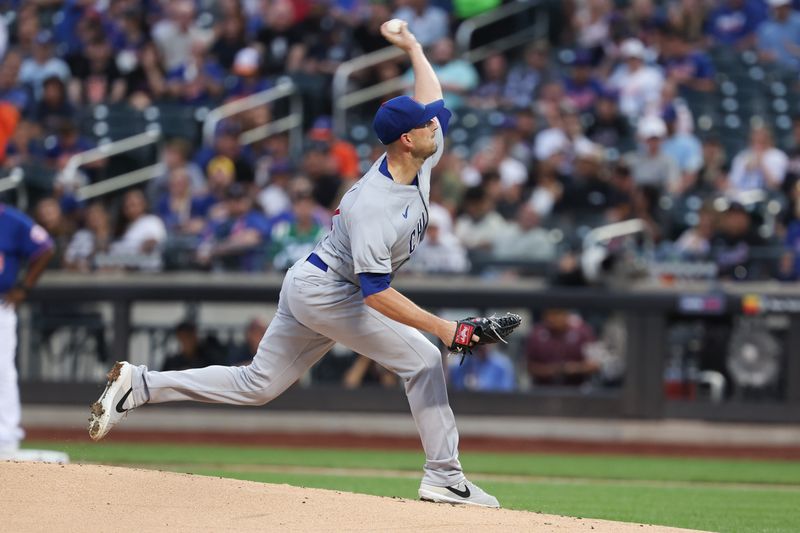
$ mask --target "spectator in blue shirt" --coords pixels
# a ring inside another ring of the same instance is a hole
[[[430,4],[427,0],[411,0],[407,2],[394,13],[394,17],[408,22],[408,30],[417,37],[422,46],[427,47],[444,38],[449,34],[449,20],[447,12],[440,8]]]
[[[117,17],[106,21],[106,26],[109,39],[115,51],[119,53],[135,53],[141,49],[149,39],[143,19],[142,15],[136,8],[128,7]]]
[[[55,135],[45,140],[45,155],[51,164],[59,169],[63,168],[70,157],[76,154],[90,149],[95,146],[93,142],[80,134],[76,124],[70,120],[60,120],[55,127]],[[90,169],[102,166],[103,162],[100,161],[83,166],[85,171],[91,175]]]
[[[208,103],[216,100],[222,95],[224,73],[221,67],[213,60],[207,56],[207,43],[200,39],[195,39],[191,42],[190,57],[186,62],[167,72],[167,93],[182,103],[194,105]]]
[[[667,79],[675,82],[679,88],[686,88],[694,91],[705,92],[713,91],[715,87],[714,77],[715,71],[713,64],[709,56],[695,47],[686,36],[671,28],[667,28],[664,33],[663,48],[663,65]]]
[[[53,17],[54,23],[52,29],[53,39],[65,53],[68,56],[73,54],[80,53],[83,45],[82,38],[84,34],[81,30],[80,26],[89,24],[95,22],[90,15],[93,10],[91,4],[74,0],[60,3],[60,7]]]
[[[64,81],[68,80],[71,75],[70,67],[64,61],[56,56],[52,44],[52,35],[44,30],[37,35],[33,48],[33,54],[22,62],[19,73],[19,82],[31,88],[36,100],[41,97],[43,81],[52,76],[57,76]]]
[[[47,131],[52,131],[57,125],[65,120],[70,120],[74,118],[75,110],[73,106],[68,102],[66,87],[63,81],[56,76],[51,76],[43,82],[43,91],[41,100],[36,104],[32,114],[32,119]]]
[[[506,85],[506,100],[510,101],[515,108],[529,108],[535,101],[538,89],[551,78],[548,66],[548,56],[549,48],[547,42],[541,41],[527,45],[523,54],[523,62],[511,68]]]
[[[202,231],[205,225],[204,219],[207,215],[210,207],[209,202],[204,198],[193,195],[191,189],[191,178],[187,168],[184,166],[173,169],[170,173],[167,185],[167,192],[163,194],[156,204],[155,214],[161,218],[170,234],[175,233],[197,235]]]
[[[591,57],[588,52],[580,51],[577,53],[571,69],[571,76],[564,79],[564,85],[566,97],[573,107],[580,112],[586,112],[592,109],[598,97],[602,94],[603,90],[602,86],[594,76]]]
[[[786,280],[796,280],[800,279],[800,219],[796,218],[789,224],[784,242],[785,252],[781,265],[781,277]]]
[[[445,105],[448,109],[460,109],[465,103],[465,96],[478,87],[480,79],[477,71],[471,63],[455,56],[455,46],[453,40],[449,38],[443,38],[433,44],[430,54],[431,63],[442,86]],[[409,69],[404,76],[409,88],[413,83],[413,71]]]
[[[720,279],[729,279],[737,281],[764,279],[772,274],[774,260],[770,260],[768,265],[764,260],[759,258],[767,244],[765,240],[758,232],[753,222],[751,215],[742,204],[733,202],[721,216],[717,230],[710,241],[712,259],[717,263]]]
[[[508,70],[505,56],[499,53],[491,55],[484,60],[481,66],[482,74],[480,83],[472,93],[469,100],[469,106],[484,109],[495,109],[508,107],[508,103],[505,97],[506,89],[506,82]]]
[[[17,79],[22,58],[17,52],[9,51],[0,65],[0,100],[8,102],[15,106],[19,110],[22,115],[28,112],[31,99],[31,94],[17,83]]]
[[[663,153],[670,157],[676,162],[681,173],[681,179],[674,192],[679,195],[694,187],[696,183],[699,170],[704,166],[702,144],[697,137],[689,132],[681,131],[676,127],[677,121],[677,113],[673,105],[669,105],[662,116],[667,128],[667,137],[662,146]]]
[[[720,5],[710,12],[705,25],[705,34],[711,38],[713,43],[723,47],[734,46],[742,49],[753,45],[755,30],[764,19],[766,14],[761,2],[757,0],[724,0]]]
[[[205,231],[205,241],[199,248],[197,257],[199,262],[204,265],[212,263],[224,269],[254,272],[261,269],[265,259],[263,251],[270,234],[270,225],[268,219],[261,213],[253,208],[253,199],[246,187],[239,183],[234,183],[227,190],[225,205],[227,216],[221,222],[211,221]]]
[[[493,347],[484,345],[474,348],[473,354],[466,356],[462,365],[459,358],[452,358],[448,370],[450,385],[453,390],[465,390],[485,392],[512,392],[515,387],[515,377],[513,364],[509,357]]]
[[[771,7],[771,17],[759,26],[757,32],[757,47],[762,60],[776,63],[788,69],[800,69],[800,14],[794,12],[790,0],[768,0]]]

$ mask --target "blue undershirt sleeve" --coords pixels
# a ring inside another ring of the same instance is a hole
[[[390,286],[391,274],[367,273],[358,274],[361,286],[362,294],[365,298],[370,295],[386,290]]]

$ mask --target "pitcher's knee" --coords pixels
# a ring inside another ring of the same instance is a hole
[[[419,363],[418,372],[426,372],[439,369],[442,367],[442,355],[438,348],[431,344],[428,344],[418,352],[421,357]]]
[[[246,366],[241,367],[240,374],[241,379],[245,386],[244,395],[250,404],[255,405],[263,405],[271,401],[278,395],[274,393],[273,382],[268,376],[250,364]]]

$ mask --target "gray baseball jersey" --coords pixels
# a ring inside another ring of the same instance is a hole
[[[437,150],[422,166],[417,177],[418,185],[399,185],[380,171],[387,157],[383,155],[344,197],[333,220],[333,231],[317,247],[315,253],[325,264],[318,264],[310,258],[299,261],[287,272],[280,294],[277,312],[262,340],[251,365],[243,367],[214,366],[183,371],[156,372],[139,365],[133,376],[132,408],[142,404],[189,400],[244,405],[262,405],[273,399],[294,383],[337,342],[376,361],[401,376],[426,455],[423,482],[439,486],[453,486],[465,480],[458,457],[458,435],[453,414],[449,406],[441,351],[417,330],[389,318],[365,305],[358,274],[392,274],[408,259],[423,238],[428,222],[428,204],[431,168],[440,160],[443,149],[442,127],[436,132]]]
[[[431,170],[440,160],[444,147],[442,127],[438,127],[435,134],[437,152],[425,161],[417,175],[418,185],[401,185],[386,175],[386,154],[380,157],[365,174],[344,196],[333,218],[332,230],[318,245],[315,252],[331,269],[355,284],[360,284],[358,274],[364,273],[383,274],[393,274],[405,263],[422,240],[429,221],[429,203]]]

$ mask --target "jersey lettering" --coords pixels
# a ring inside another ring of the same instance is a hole
[[[427,220],[426,213],[427,212],[423,211],[421,216],[417,223],[416,227],[412,231],[409,241],[409,254],[413,253],[417,246],[421,243],[424,238],[425,230],[427,226]]]

